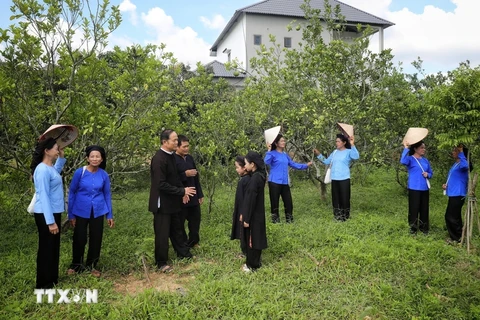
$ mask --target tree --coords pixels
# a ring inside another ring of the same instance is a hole
[[[346,22],[338,7],[333,7],[325,0],[324,11],[312,8],[307,0],[303,6],[307,22],[289,25],[289,29],[302,29],[303,40],[299,50],[282,48],[276,41],[275,37],[270,36],[271,46],[261,46],[257,56],[250,61],[254,69],[245,89],[242,93],[242,97],[250,106],[249,113],[254,114],[261,128],[265,129],[277,125],[282,125],[283,130],[299,159],[304,161],[311,160],[313,156],[312,151],[314,147],[329,153],[334,145],[336,129],[335,122],[343,122],[353,124],[356,128],[356,136],[362,159],[360,163],[366,168],[392,163],[392,152],[401,144],[401,137],[408,127],[409,115],[415,111],[417,102],[408,82],[400,69],[393,66],[391,50],[385,50],[377,54],[368,49],[371,29],[357,26],[359,37],[350,42],[341,40],[342,33],[346,30]],[[311,177],[316,179],[320,187],[321,195],[324,199],[326,189],[321,176],[321,167],[316,163],[317,169]],[[324,39],[325,29],[330,36],[330,40]],[[392,126],[393,118],[397,125]]]
[[[121,20],[118,7],[109,7],[109,0],[96,2],[94,7],[91,1],[71,0],[54,0],[42,3],[32,0],[14,0],[11,9],[13,15],[10,19],[19,21],[6,29],[0,29],[0,40],[2,44],[0,51],[2,59],[0,66],[0,91],[2,95],[0,127],[1,134],[0,145],[2,173],[6,174],[13,183],[5,186],[11,191],[26,185],[17,182],[28,181],[24,177],[30,174],[29,167],[34,140],[52,123],[75,123],[76,119],[71,117],[70,110],[78,106],[80,100],[82,84],[78,83],[78,76],[85,64],[104,48],[108,35],[117,28]]]

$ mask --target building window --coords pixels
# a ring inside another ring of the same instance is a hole
[[[292,46],[292,39],[289,37],[284,37],[284,47],[287,48],[291,48]]]
[[[261,45],[262,43],[262,39],[261,35],[254,35],[254,45]]]

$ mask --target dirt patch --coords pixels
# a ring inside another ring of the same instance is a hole
[[[173,267],[173,271],[167,274],[159,272],[154,269],[149,270],[147,280],[145,273],[136,273],[114,279],[114,287],[116,292],[129,295],[134,296],[148,289],[153,289],[159,291],[177,292],[180,294],[186,294],[187,290],[186,288],[191,281],[195,278],[192,271],[194,271],[198,266],[194,263],[181,266],[177,265]]]

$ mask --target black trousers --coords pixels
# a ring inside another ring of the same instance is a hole
[[[255,270],[261,267],[261,256],[262,250],[251,248],[250,243],[250,228],[243,228],[243,232],[244,236],[242,240],[243,240],[243,246],[245,246],[246,250],[246,264],[250,269]]]
[[[423,191],[413,190],[409,189],[408,196],[409,194],[409,206],[408,221],[410,228],[411,232],[416,232],[419,230],[427,234],[429,230],[429,190]]]
[[[76,220],[73,237],[72,248],[72,261],[70,268],[78,272],[84,271],[84,269],[95,269],[99,260],[103,236],[103,231],[105,215],[94,218],[93,209],[92,209],[90,217],[86,218],[75,216]],[[84,265],[84,253],[87,242],[88,240],[88,251],[86,263]]]
[[[455,241],[460,241],[462,236],[462,230],[463,226],[462,219],[462,208],[464,204],[465,200],[465,196],[457,196],[453,197],[449,197],[448,201],[447,210],[446,208],[445,218],[447,229],[451,239]]]
[[[38,242],[37,260],[36,289],[46,289],[53,288],[58,283],[59,265],[60,246],[61,222],[61,213],[57,213],[53,216],[60,232],[54,235],[50,233],[48,225],[47,225],[43,214],[34,214],[35,220],[37,226],[39,243]]]
[[[179,258],[189,258],[193,257],[186,245],[185,232],[182,224],[181,211],[170,214],[161,214],[157,212],[153,216],[153,222],[155,237],[155,259],[157,267],[161,267],[167,264],[168,259],[169,241],[169,237],[176,253]]]
[[[332,180],[331,185],[332,203],[334,216],[335,220],[344,221],[350,218],[350,205],[351,191],[351,187],[350,178],[345,180]]]
[[[278,184],[273,182],[268,182],[269,188],[269,192],[271,208],[272,222],[280,222],[279,211],[279,201],[281,196],[284,206],[285,214],[287,222],[293,222],[293,203],[290,189],[289,185]]]
[[[184,237],[188,239],[187,242],[187,246],[191,248],[199,243],[200,239],[199,234],[201,219],[201,209],[199,204],[195,206],[185,207],[182,208],[182,225],[184,226],[186,220],[188,223],[188,238],[185,231],[185,227],[183,228],[184,232]]]

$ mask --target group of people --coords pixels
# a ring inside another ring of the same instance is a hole
[[[149,202],[149,211],[153,213],[153,224],[155,236],[155,264],[159,271],[167,273],[173,269],[168,263],[169,239],[178,258],[190,260],[193,256],[190,249],[199,246],[201,214],[200,206],[204,198],[195,161],[189,153],[189,139],[167,128],[160,135],[161,147],[153,157],[150,165],[151,183]],[[235,159],[235,168],[240,177],[236,191],[232,224],[231,239],[240,239],[240,249],[246,260],[242,267],[245,272],[251,272],[261,267],[261,252],[267,245],[264,193],[268,170],[268,183],[272,223],[280,223],[279,202],[282,197],[286,223],[293,223],[293,203],[290,188],[289,169],[306,170],[313,163],[295,163],[285,151],[286,139],[279,133],[268,148],[264,159],[258,152],[252,151]],[[68,200],[68,217],[74,229],[72,248],[72,262],[67,273],[72,274],[88,271],[98,278],[101,274],[96,268],[100,255],[105,219],[109,227],[114,228],[109,175],[106,171],[106,156],[104,148],[94,145],[86,147],[85,154],[87,165],[76,170],[70,184]],[[31,165],[36,197],[34,205],[34,215],[39,237],[36,288],[51,288],[58,283],[61,221],[61,214],[64,210],[63,182],[60,174],[66,162],[64,151],[55,138],[50,137],[37,142]],[[411,145],[404,143],[404,149],[400,161],[408,169],[408,221],[411,234],[419,232],[429,233],[429,180],[434,175],[429,162],[425,157],[425,145],[422,140]],[[350,167],[353,160],[359,159],[359,153],[354,144],[354,135],[338,134],[336,138],[336,149],[326,158],[316,149],[312,150],[319,160],[331,170],[331,192],[334,220],[345,221],[350,218]],[[473,166],[467,161],[468,149],[459,144],[451,153],[455,161],[443,186],[444,192],[449,198],[445,219],[451,241],[460,241],[462,234],[461,210],[467,194],[468,172]],[[87,242],[89,247],[86,262],[83,256]],[[188,220],[188,234],[184,228]]]
[[[404,149],[400,161],[400,163],[406,166],[408,173],[408,221],[411,234],[415,234],[419,231],[426,235],[429,233],[429,195],[430,183],[429,179],[433,177],[433,172],[429,162],[425,157],[426,147],[424,141],[422,140],[410,145],[404,141]],[[445,214],[445,221],[449,235],[448,242],[461,242],[463,225],[462,220],[462,210],[468,190],[468,174],[473,168],[472,164],[467,160],[468,154],[468,149],[462,144],[457,145],[459,146],[454,147],[451,153],[454,163],[450,169],[446,181],[442,186],[444,191],[444,195],[448,196],[448,202]]]
[[[189,249],[199,245],[200,238],[199,233],[201,218],[200,206],[203,202],[203,195],[196,166],[193,158],[189,153],[189,141],[186,136],[180,135],[170,129],[166,129],[160,134],[161,147],[152,158],[150,167],[151,183],[149,202],[149,210],[153,215],[153,222],[155,238],[155,264],[159,271],[167,273],[173,270],[168,261],[169,238],[178,259],[190,259],[194,257]],[[184,225],[188,220],[189,233],[187,237]]]
[[[86,148],[85,154],[87,165],[75,171],[69,190],[68,215],[71,224],[74,228],[72,247],[72,262],[67,273],[72,274],[89,270],[93,276],[98,277],[102,274],[96,269],[100,255],[103,231],[104,219],[106,219],[109,226],[113,228],[114,224],[111,201],[110,182],[108,174],[104,171],[106,163],[105,149],[99,146],[93,145]],[[66,162],[64,155],[64,149],[57,144],[57,139],[50,137],[37,142],[34,153],[31,166],[35,190],[34,216],[38,231],[38,240],[36,283],[36,288],[43,289],[53,288],[58,282],[60,248],[61,214],[65,209],[65,202],[62,178],[60,174]],[[88,241],[88,252],[86,261],[84,261],[84,252]]]
[[[240,177],[237,185],[232,223],[231,239],[239,239],[241,251],[246,258],[246,262],[242,267],[245,272],[253,271],[261,267],[261,253],[267,246],[265,219],[264,190],[266,175],[265,165],[269,168],[268,181],[272,223],[280,223],[279,202],[281,197],[283,202],[286,223],[293,223],[293,203],[290,188],[289,167],[299,170],[305,170],[312,165],[312,162],[304,163],[295,163],[285,151],[286,139],[279,133],[270,145],[263,161],[259,153],[251,151],[245,156],[237,156],[235,160],[235,168]],[[319,160],[325,164],[331,166],[332,174],[332,201],[334,213],[334,218],[340,221],[346,221],[350,216],[350,162],[359,158],[359,154],[354,145],[354,137],[338,134],[336,141],[336,149],[327,159],[315,149],[314,152]]]

